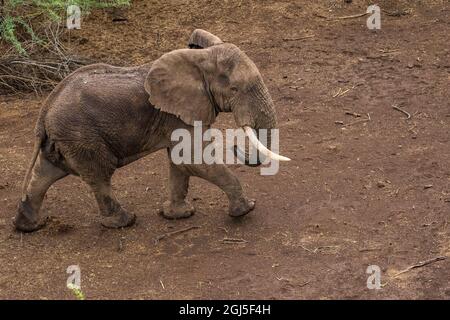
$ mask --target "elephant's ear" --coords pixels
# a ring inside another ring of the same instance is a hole
[[[207,82],[205,78],[205,66],[209,64],[210,51],[203,49],[196,50],[184,49],[180,49],[165,54],[160,58],[154,62],[148,74],[144,84],[146,90],[149,95],[149,100],[151,104],[162,111],[176,115],[178,117],[187,124],[193,125],[195,121],[201,121],[206,125],[212,124],[215,120],[216,115],[212,99]]]
[[[208,48],[208,47],[223,43],[221,39],[214,35],[202,29],[195,29],[191,35],[188,44],[189,48],[194,49],[204,48]]]

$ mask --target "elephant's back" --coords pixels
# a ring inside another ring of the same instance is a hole
[[[52,140],[57,141],[75,142],[84,146],[93,148],[100,143],[107,144],[117,157],[121,157],[133,152],[140,147],[142,143],[141,138],[152,118],[158,111],[149,104],[148,96],[143,85],[147,70],[146,66],[131,68],[122,68],[105,65],[94,65],[82,69],[72,74],[61,83],[49,97],[44,123],[47,134]]]
[[[59,83],[50,94],[45,102],[45,106],[48,112],[67,106],[71,106],[71,110],[78,107],[83,109],[83,104],[96,97],[106,103],[111,103],[115,101],[129,99],[135,96],[145,100],[146,94],[143,84],[149,65],[127,68],[117,67],[105,64],[94,64],[77,69],[72,73]]]

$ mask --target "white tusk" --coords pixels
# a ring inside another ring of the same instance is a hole
[[[252,128],[247,126],[244,126],[243,128],[251,143],[264,155],[274,160],[281,161],[289,161],[292,159],[277,154],[268,149],[259,141]]]

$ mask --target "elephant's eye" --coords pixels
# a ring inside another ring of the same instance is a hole
[[[230,90],[234,92],[238,92],[238,88],[233,86],[233,87],[230,88]]]

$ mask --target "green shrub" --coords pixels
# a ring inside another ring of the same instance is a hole
[[[80,7],[82,14],[87,14],[92,10],[130,5],[130,0],[111,0],[107,1],[91,0],[10,0],[0,1],[0,40],[13,47],[19,54],[26,55],[27,53],[23,46],[25,40],[31,40],[33,44],[42,45],[44,41],[39,37],[39,32],[35,32],[35,20],[42,22],[55,23],[59,23],[66,18],[66,10],[69,5],[77,5]]]

